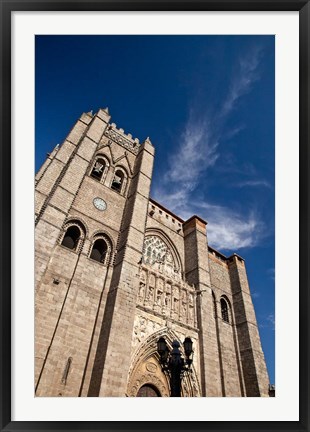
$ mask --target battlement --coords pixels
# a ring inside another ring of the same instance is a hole
[[[133,138],[131,134],[130,133],[126,134],[122,128],[117,128],[116,123],[112,123],[108,125],[107,129],[104,134],[107,137],[111,139],[124,147],[128,150],[136,155],[138,153],[140,146],[140,142],[138,138]]]

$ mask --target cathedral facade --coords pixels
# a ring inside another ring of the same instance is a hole
[[[185,373],[182,383],[182,397],[230,397],[268,396],[269,381],[247,278],[244,260],[236,253],[228,258],[208,245],[205,220],[195,215],[185,221],[150,198],[154,153],[154,147],[148,138],[142,143],[111,123],[108,109],[100,109],[96,114],[86,113],[80,117],[63,143],[52,151],[36,175],[35,200],[36,205],[35,242],[35,396],[106,397],[170,396],[170,385],[168,375],[160,366],[157,342],[163,336],[170,348],[176,339],[181,345],[187,336],[193,341],[192,373]]]

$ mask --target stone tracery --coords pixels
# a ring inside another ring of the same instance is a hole
[[[179,266],[170,249],[164,241],[158,236],[153,235],[145,237],[143,252],[143,263],[150,266],[159,271],[167,275],[167,276],[181,278],[180,270]]]
[[[150,235],[145,238],[143,252],[142,262],[140,268],[140,281],[138,299],[139,304],[160,314],[191,326],[197,326],[196,312],[194,299],[195,289],[189,285],[182,279],[180,266],[177,259],[176,255],[163,239],[156,235]]]

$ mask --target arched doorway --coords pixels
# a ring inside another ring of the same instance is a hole
[[[168,375],[163,372],[159,362],[159,355],[157,352],[157,341],[163,335],[167,340],[171,350],[173,340],[178,340],[177,336],[172,330],[164,328],[148,336],[145,340],[141,342],[132,359],[132,364],[129,373],[126,395],[129,397],[148,397],[148,395],[138,395],[139,391],[143,392],[148,390],[140,389],[144,386],[149,386],[158,391],[157,395],[151,394],[151,397],[157,396],[164,397],[170,397],[170,387]],[[198,380],[196,371],[194,366],[192,366],[192,373],[185,376],[182,382],[182,397],[195,397],[200,396],[199,382]]]
[[[140,388],[136,396],[137,397],[159,397],[161,396],[160,393],[156,387],[149,384],[146,384],[141,387]]]

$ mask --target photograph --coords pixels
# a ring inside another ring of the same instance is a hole
[[[275,35],[123,35],[61,35],[35,34],[35,61],[35,242],[33,299],[34,303],[34,397],[45,397],[176,397],[221,398],[276,397],[275,334],[275,113]]]

